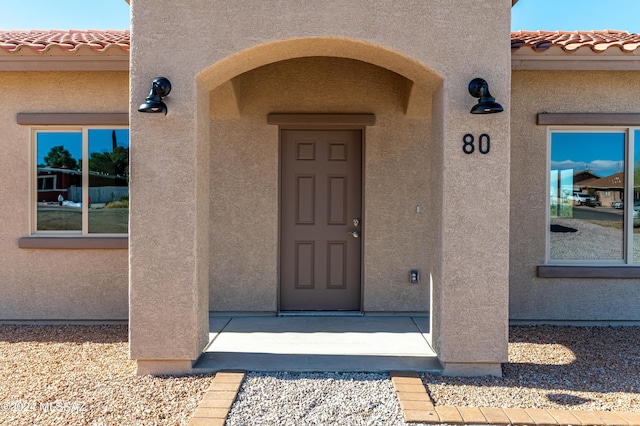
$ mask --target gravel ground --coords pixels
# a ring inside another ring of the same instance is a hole
[[[534,408],[548,408],[640,412],[640,327],[567,327],[538,326],[534,327],[510,327],[509,362],[503,366],[503,378],[451,378],[427,376],[423,379],[436,405],[446,405],[479,407],[484,406]]]
[[[251,373],[246,376],[238,396],[227,419],[227,426],[272,425],[294,426],[311,425],[400,425],[404,424],[396,396],[388,374],[358,373],[317,373],[297,374],[279,373],[269,374]]]
[[[186,425],[211,382],[211,376],[196,376],[184,378],[136,376],[134,363],[127,359],[127,331],[125,326],[20,326],[0,325],[0,425]],[[451,378],[427,376],[423,379],[437,405],[447,405],[630,411],[640,412],[640,327],[611,328],[607,327],[537,327],[510,327],[509,363],[504,365],[504,378]],[[405,425],[388,375],[355,373],[289,374],[283,372],[271,374],[248,373],[228,419],[227,425]]]
[[[127,326],[22,326],[0,325],[0,425],[186,425],[202,397],[210,385],[211,377],[201,376],[178,378],[167,377],[135,376],[135,363],[128,359]]]

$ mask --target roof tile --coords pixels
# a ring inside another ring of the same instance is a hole
[[[609,30],[603,30],[601,31],[576,31],[572,32],[562,31],[519,31],[511,33],[511,49],[512,53],[516,52],[523,47],[529,47],[537,52],[544,52],[555,46],[562,48],[566,53],[573,53],[580,49],[588,48],[597,53],[601,53],[613,47],[619,48],[622,52],[629,53],[634,53],[640,45],[640,34],[629,33],[625,31]]]
[[[112,49],[118,49],[124,52],[130,52],[130,30],[56,30],[0,31],[0,52],[17,53],[24,49],[29,49],[38,53],[43,53],[53,49],[59,49],[64,52],[73,53],[83,47],[87,47],[96,52],[102,53]],[[620,52],[634,54],[640,47],[640,34],[629,33],[625,31],[607,30],[600,31],[519,31],[511,33],[511,50],[513,54],[523,48],[528,47],[537,52],[544,52],[554,47],[558,47],[568,53],[574,53],[581,49],[589,49],[596,53],[601,53],[613,48],[618,48]]]
[[[130,48],[130,30],[89,30],[85,31],[77,30],[34,30],[26,31],[14,30],[12,31],[0,31],[0,49],[10,53],[16,53],[23,49],[30,49],[35,52],[42,53],[56,48],[66,52],[75,52],[82,47],[86,46],[97,52],[103,53],[112,48],[128,52]]]

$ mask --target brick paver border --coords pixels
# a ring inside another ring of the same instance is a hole
[[[409,423],[483,425],[508,425],[512,424],[536,426],[640,426],[640,413],[634,412],[584,411],[576,410],[504,408],[486,407],[461,407],[435,406],[429,395],[420,375],[416,372],[391,371],[390,375],[405,421]],[[245,372],[220,371],[215,376],[208,390],[201,401],[188,425],[193,426],[224,426],[226,418],[244,380]]]
[[[191,426],[224,426],[227,417],[231,407],[236,398],[246,372],[219,371],[215,376],[208,390],[201,401],[188,425]]]
[[[640,426],[640,413],[634,412],[590,411],[550,409],[533,409],[482,407],[482,408],[437,406],[434,405],[419,374],[415,372],[391,371],[390,375],[402,410],[405,421],[409,423],[486,425],[507,425],[512,424],[538,426],[567,426],[571,425],[580,426]]]

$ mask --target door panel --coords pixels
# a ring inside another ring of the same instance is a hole
[[[286,311],[305,310],[359,310],[361,286],[361,231],[362,225],[361,208],[362,190],[361,186],[362,130],[281,130],[281,221],[280,310]],[[357,231],[360,235],[354,239],[352,231]]]

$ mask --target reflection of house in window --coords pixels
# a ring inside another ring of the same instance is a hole
[[[578,171],[574,172],[573,177],[573,182],[574,184],[573,191],[578,192],[587,192],[584,191],[586,187],[586,183],[596,179],[602,178],[589,170],[584,170],[582,171]]]
[[[612,207],[614,202],[622,201],[624,197],[624,187],[625,185],[624,172],[620,172],[598,179],[592,179],[582,182],[581,185],[590,192],[594,194],[603,207]]]
[[[56,184],[57,176],[55,175],[39,175],[38,178],[38,191],[48,191],[52,190],[56,188]]]
[[[62,195],[65,200],[70,200],[76,202],[81,202],[81,192],[80,190],[82,183],[81,173],[77,170],[72,170],[63,166],[62,168],[44,167],[38,167],[37,198],[38,202],[58,202],[58,195]],[[78,190],[74,191],[77,186]]]

